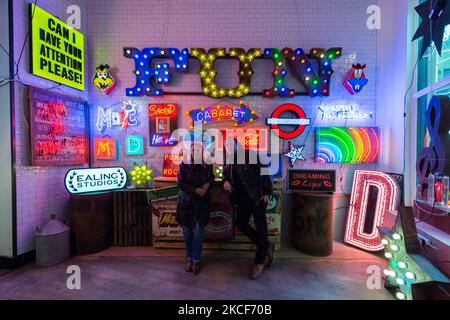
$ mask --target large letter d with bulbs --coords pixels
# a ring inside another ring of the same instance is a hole
[[[377,228],[384,225],[386,212],[396,210],[399,200],[399,188],[397,182],[390,176],[382,172],[374,171],[356,170],[354,176],[353,185],[347,222],[344,241],[346,243],[363,249],[369,251],[380,251],[385,247],[381,242],[381,237]]]

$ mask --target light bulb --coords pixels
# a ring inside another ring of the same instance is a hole
[[[391,245],[390,247],[392,251],[398,251],[399,249],[397,245]]]
[[[389,252],[387,252],[384,254],[386,258],[391,259],[392,258],[392,254]]]
[[[396,281],[398,285],[403,285],[404,284],[404,280],[401,278],[397,278]]]
[[[392,235],[392,238],[395,240],[400,240],[401,238],[401,236],[399,234],[395,233]]]
[[[407,278],[412,280],[415,279],[415,274],[409,271],[405,273],[405,275]]]
[[[397,292],[396,295],[396,297],[400,300],[404,300],[405,299],[405,295],[401,292]]]
[[[400,268],[402,269],[406,268],[406,264],[403,262],[398,262],[399,269]]]

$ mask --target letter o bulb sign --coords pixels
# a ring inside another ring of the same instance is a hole
[[[293,104],[284,104],[280,106],[273,112],[271,117],[267,119],[266,123],[272,127],[270,128],[276,132],[280,138],[288,140],[289,139],[294,139],[303,133],[306,127],[310,125],[311,120],[307,118],[305,113],[302,108],[297,105]],[[287,112],[293,113],[296,116],[293,118],[280,118],[281,115]],[[281,129],[280,126],[295,126],[296,128],[291,131],[286,131]]]

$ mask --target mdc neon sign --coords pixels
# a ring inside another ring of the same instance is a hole
[[[199,59],[201,66],[198,73],[201,81],[202,94],[212,98],[221,98],[226,97],[239,98],[250,94],[251,81],[253,76],[252,62],[256,59],[271,59],[274,63],[274,68],[272,73],[274,82],[271,88],[265,89],[260,93],[265,98],[280,97],[293,97],[297,94],[304,94],[314,97],[325,97],[330,95],[330,87],[331,77],[334,72],[332,67],[333,61],[342,56],[342,48],[332,48],[328,49],[312,48],[308,54],[301,48],[294,49],[288,48],[281,49],[275,48],[252,48],[248,50],[241,48],[230,48],[227,52],[226,48],[212,48],[208,50],[201,48],[184,49],[151,47],[140,50],[132,47],[127,47],[122,50],[125,57],[134,60],[134,73],[136,81],[135,86],[126,89],[126,96],[162,96],[164,92],[160,85],[169,83],[172,76],[172,71],[168,63],[154,62],[155,59],[168,59],[173,61],[175,72],[187,72],[189,67],[189,59]],[[215,66],[216,59],[237,59],[239,63],[239,82],[237,86],[232,88],[224,88],[219,86],[215,80],[217,73]],[[295,89],[286,87],[285,81],[289,71],[307,91],[298,93]]]
[[[384,248],[378,227],[385,226],[384,219],[387,211],[395,211],[398,204],[399,194],[399,188],[397,182],[390,176],[384,173],[376,171],[372,171],[356,170],[354,175],[353,186],[350,203],[350,207],[347,220],[344,242],[368,251],[379,251]],[[374,215],[370,216],[368,212],[370,195],[374,187],[378,192],[376,197]]]

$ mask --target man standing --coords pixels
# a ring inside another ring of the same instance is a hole
[[[263,271],[264,267],[270,267],[273,261],[274,243],[268,241],[268,236],[266,214],[266,209],[269,197],[272,192],[272,183],[268,175],[262,176],[260,171],[262,166],[254,153],[253,158],[248,150],[243,150],[239,143],[234,139],[227,138],[225,142],[225,155],[227,156],[224,168],[224,189],[232,194],[233,203],[237,208],[236,225],[257,247],[253,267],[250,275],[251,279],[256,279],[260,277]],[[253,216],[254,228],[250,224],[250,217]]]

